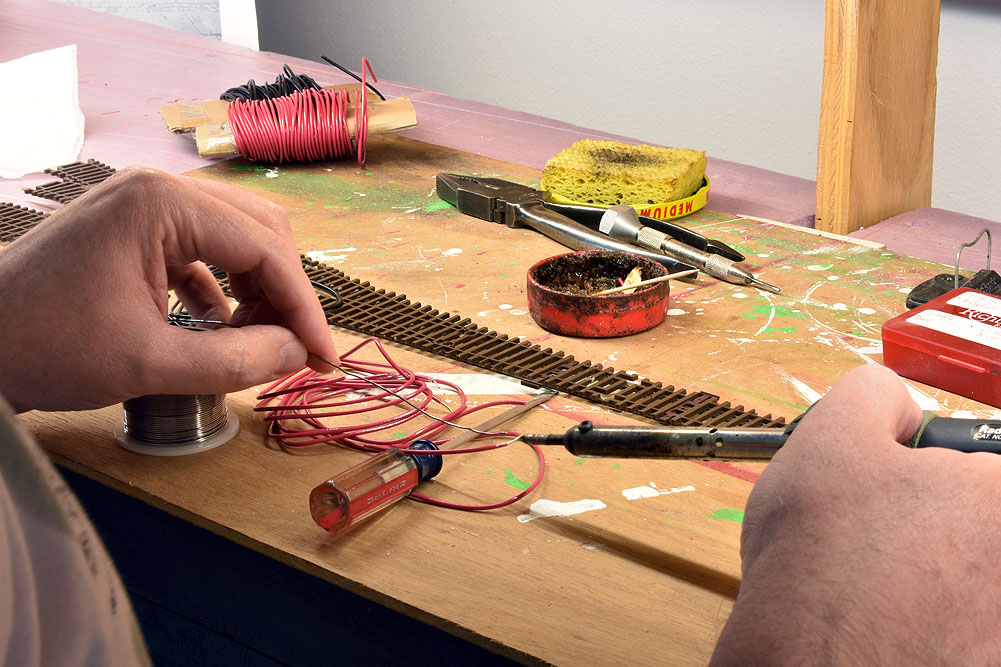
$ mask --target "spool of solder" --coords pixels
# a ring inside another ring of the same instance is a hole
[[[124,416],[114,429],[115,441],[124,448],[137,453],[160,456],[176,456],[205,451],[220,446],[232,438],[239,431],[239,420],[228,411],[225,394],[198,394],[194,395],[146,395],[123,402]]]

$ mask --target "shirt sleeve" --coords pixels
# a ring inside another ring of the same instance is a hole
[[[0,663],[27,666],[72,664],[119,665],[151,665],[140,630],[122,583],[104,547],[81,506],[49,460],[14,416],[8,405],[0,397]]]

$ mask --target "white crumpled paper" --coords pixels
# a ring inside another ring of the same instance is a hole
[[[55,49],[36,53],[0,64],[0,178],[14,178],[78,160],[84,138],[84,117],[78,105],[77,45],[69,45]]]

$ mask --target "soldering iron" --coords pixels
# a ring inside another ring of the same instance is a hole
[[[769,460],[781,448],[800,420],[802,415],[785,427],[757,428],[598,426],[589,421],[584,421],[561,434],[523,434],[520,439],[527,444],[561,446],[576,456],[710,460]],[[1001,420],[988,420],[945,418],[926,411],[921,425],[913,436],[903,444],[913,448],[938,447],[964,452],[980,452],[1001,453]]]

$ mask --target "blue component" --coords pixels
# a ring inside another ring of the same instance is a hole
[[[442,455],[431,455],[409,454],[417,466],[419,482],[432,478],[438,474],[442,468]],[[421,439],[409,445],[408,449],[438,450],[437,446],[429,440]]]

